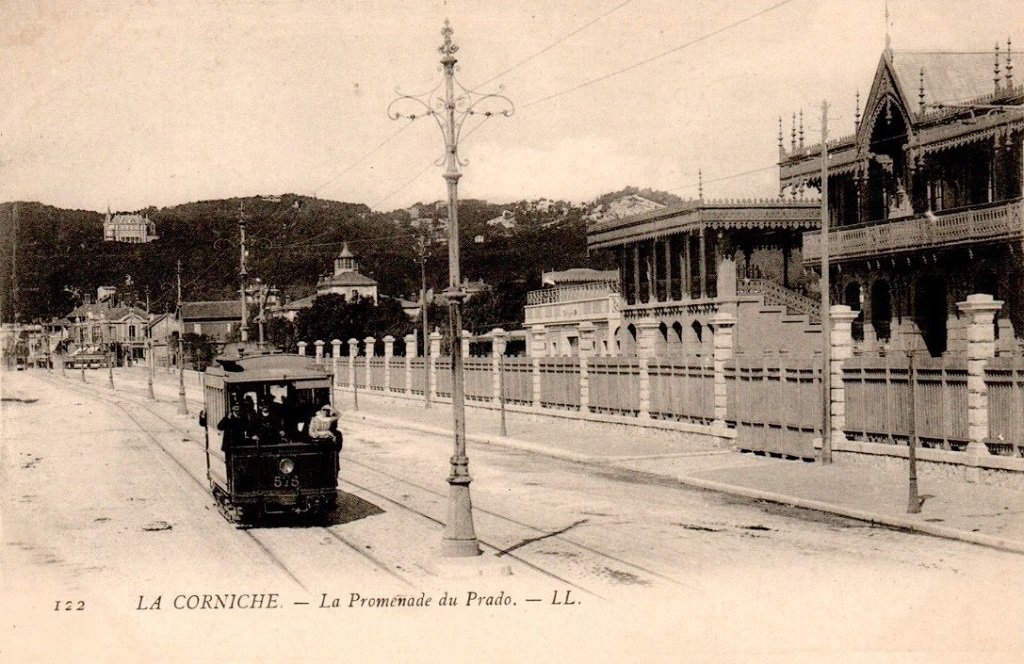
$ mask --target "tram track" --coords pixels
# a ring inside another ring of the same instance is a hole
[[[73,383],[64,386],[72,388],[76,392],[98,399],[116,407],[169,459],[184,473],[201,492],[204,498],[209,498],[210,491],[208,482],[199,477],[161,442],[116,394],[108,394]],[[277,568],[302,589],[307,592],[311,592],[310,588],[268,543],[255,533],[259,532],[249,528],[236,528],[238,532],[255,546]],[[357,554],[375,569],[382,571],[408,587],[417,588],[416,584],[393,569],[386,563],[343,536],[325,527],[319,528],[334,540]],[[140,407],[150,415],[181,435],[200,449],[205,450],[204,444],[194,440],[189,432],[177,423],[165,417],[146,404],[131,400],[127,402],[134,407]],[[55,384],[64,385],[63,381]]]
[[[629,567],[641,575],[654,578],[681,587],[690,587],[679,580],[561,534],[533,525],[499,512],[474,506],[474,511],[506,522],[540,536],[532,540],[556,541],[619,565]],[[493,551],[496,556],[507,557],[548,578],[600,598],[600,593],[577,582],[570,580],[546,567],[530,560],[523,553],[512,553],[509,548],[478,538],[481,545]],[[327,527],[321,527],[325,533],[363,558],[376,569],[384,572],[406,585],[416,587],[410,580],[397,572],[389,565],[364,549]],[[397,508],[426,520],[437,527],[444,528],[445,522],[413,506],[394,499],[367,486],[357,483],[346,477],[340,477],[338,482],[392,504]],[[445,493],[422,485],[412,480],[347,457],[344,463],[351,464],[401,483],[436,497],[445,498]],[[152,409],[147,402],[132,400],[133,405],[143,408],[152,416],[182,434],[200,449],[204,448],[203,443],[192,438],[190,433],[179,424]],[[104,396],[98,386],[93,386],[89,393],[100,397]],[[208,488],[193,476],[205,493]],[[79,390],[84,386],[68,382]],[[202,404],[195,400],[189,400],[193,404]],[[268,549],[264,552],[271,556],[272,551]]]

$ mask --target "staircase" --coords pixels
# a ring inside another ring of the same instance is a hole
[[[737,294],[760,295],[765,305],[785,308],[786,312],[792,315],[803,315],[812,323],[820,323],[821,317],[821,310],[819,302],[789,289],[775,282],[764,279],[742,279],[737,281]]]

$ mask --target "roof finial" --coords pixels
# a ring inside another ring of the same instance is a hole
[[[1012,77],[1012,42],[1009,36],[1007,40],[1006,61],[1006,72],[1005,79],[1007,88],[1011,90],[1013,86]]]
[[[782,118],[780,114],[778,120],[778,144],[780,160],[784,156],[784,152],[783,141],[784,137],[783,135]]]
[[[859,130],[860,122],[861,124],[860,107],[860,103],[859,88],[856,92],[855,101],[855,130]]]
[[[999,45],[997,42],[995,46],[994,79],[994,90],[997,94],[1000,89],[1000,73],[999,50]]]
[[[792,118],[791,141],[791,152],[796,152],[796,113],[792,113]]]
[[[803,113],[802,108],[799,112],[799,146],[801,150],[804,148],[804,136],[803,117]]]
[[[702,201],[703,199],[703,188],[702,169],[698,169],[698,199]]]
[[[925,110],[925,100],[924,77],[924,68],[922,67],[919,73],[919,110],[922,114]]]

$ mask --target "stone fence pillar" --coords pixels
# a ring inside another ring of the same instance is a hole
[[[829,409],[831,428],[831,445],[833,450],[845,442],[845,386],[843,376],[843,368],[846,360],[852,357],[853,353],[852,323],[858,316],[859,312],[846,305],[831,305],[829,314],[832,324],[830,335],[829,397],[830,401]]]
[[[541,325],[531,325],[529,333],[528,355],[531,357],[542,357],[548,355],[548,352],[545,326]]]
[[[994,317],[1004,303],[986,294],[973,294],[968,296],[966,301],[957,303],[957,308],[967,317],[967,341],[968,433],[969,442],[965,452],[972,455],[989,455],[990,451],[985,443],[989,436],[989,420],[987,386],[985,382],[985,372],[990,359],[995,356]]]
[[[371,358],[374,357],[375,351],[375,337],[369,336],[363,339],[365,358],[365,382],[367,390],[372,389],[371,378]]]
[[[325,342],[321,340],[317,340],[314,342],[315,350],[315,361],[317,365],[323,365],[323,351]]]
[[[727,428],[726,420],[727,416],[727,389],[725,371],[727,362],[733,359],[735,326],[737,321],[736,317],[728,313],[720,312],[711,316],[708,322],[713,328],[713,368],[714,420],[712,426],[713,434],[721,436]]]
[[[391,335],[386,335],[383,340],[384,342],[384,392],[390,392],[391,384],[391,365],[394,354],[394,346],[395,338]]]
[[[411,394],[412,390],[412,366],[411,359],[417,355],[416,338],[416,334],[409,334],[404,336],[405,347],[406,351],[405,358],[405,393]]]
[[[428,383],[426,387],[429,391],[432,398],[437,394],[437,376],[436,359],[440,356],[441,348],[442,335],[436,330],[429,335],[430,349]]]
[[[637,337],[636,349],[638,358],[651,358],[655,356],[657,347],[657,340],[659,333],[660,324],[658,320],[653,318],[641,318],[635,322]]]
[[[303,341],[299,341],[297,345],[298,347],[298,353],[301,357],[306,355],[307,342]]]
[[[462,358],[468,358],[470,354],[470,343],[472,336],[470,332],[466,330],[462,330],[460,339],[461,345],[461,354]]]
[[[332,387],[338,387],[338,364],[340,356],[341,342],[338,338],[331,341],[332,351]],[[334,398],[333,396],[334,392],[332,388],[331,394],[332,396],[332,405],[334,402]]]

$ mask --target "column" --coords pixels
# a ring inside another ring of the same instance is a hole
[[[317,340],[314,342],[315,350],[315,361],[317,365],[323,365],[323,350],[325,342],[321,340]]]
[[[829,381],[831,437],[832,450],[838,449],[846,442],[845,427],[845,385],[843,377],[843,368],[846,360],[853,356],[852,322],[857,318],[859,312],[846,305],[831,305],[830,310],[830,319],[832,324],[830,332],[830,354]]]
[[[700,289],[700,298],[706,298],[709,296],[707,285],[707,260],[706,233],[703,225],[699,230],[699,251]]]
[[[634,304],[641,304],[640,277],[640,272],[639,263],[640,259],[639,244],[635,243],[632,251],[633,259],[632,263]]]
[[[301,356],[305,356],[306,354],[307,343],[303,341],[297,343],[298,349],[298,354]]]
[[[968,296],[966,301],[956,303],[958,308],[965,316],[967,328],[968,402],[968,433],[969,443],[965,452],[977,456],[984,456],[990,453],[985,443],[989,435],[987,385],[985,381],[985,372],[990,359],[995,355],[995,345],[993,321],[995,315],[1003,305],[1002,301],[996,300],[989,294],[973,294]]]
[[[682,246],[680,256],[680,265],[683,294],[683,300],[687,300],[691,299],[692,286],[691,281],[691,238],[689,233],[682,235]]]
[[[735,327],[737,321],[736,317],[728,313],[718,312],[709,319],[709,324],[713,329],[714,413],[713,432],[721,438],[719,442],[726,443],[723,435],[727,428],[726,420],[727,416],[727,392],[725,372],[727,362],[731,361],[733,357],[733,347]]]
[[[492,402],[498,404],[501,398],[501,394],[502,382],[500,374],[502,367],[502,358],[506,349],[509,336],[507,332],[501,328],[494,328],[490,334],[492,341],[492,355],[493,395]]]
[[[589,321],[583,321],[578,326],[578,336],[579,342],[578,353],[580,357],[590,357],[596,355],[596,332],[595,325]]]
[[[664,260],[664,294],[663,301],[671,301],[673,298],[673,282],[672,261],[671,240],[667,238],[662,241]]]
[[[468,358],[470,354],[470,343],[472,335],[468,330],[462,330],[461,339],[461,356],[464,358]]]
[[[729,251],[722,251],[717,267],[717,298],[731,298],[736,296],[737,282],[736,262],[734,257]]]
[[[653,239],[650,243],[650,252],[645,264],[645,268],[647,275],[647,302],[652,303],[656,302],[656,290],[655,286],[656,282],[656,245]]]
[[[384,336],[384,388],[385,392],[390,392],[391,382],[390,378],[391,370],[391,363],[394,353],[394,344],[395,338],[391,335]]]
[[[542,357],[548,354],[545,325],[534,325],[530,327],[529,355],[532,357]]]

